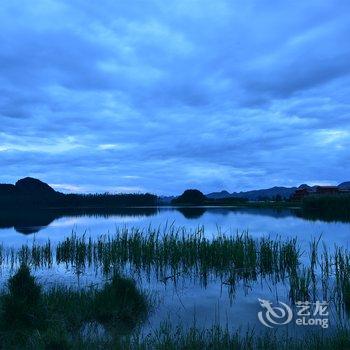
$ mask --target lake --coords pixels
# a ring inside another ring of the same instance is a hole
[[[256,238],[264,236],[279,237],[283,240],[293,237],[297,238],[303,250],[308,251],[310,240],[320,237],[331,249],[335,245],[349,247],[350,224],[345,222],[332,222],[320,220],[308,220],[296,209],[266,209],[217,207],[185,208],[162,207],[160,208],[130,208],[111,210],[49,210],[37,212],[3,212],[0,216],[0,241],[4,247],[18,247],[24,244],[45,243],[49,238],[53,245],[74,233],[78,236],[97,237],[107,234],[112,236],[119,228],[137,228],[145,230],[149,228],[159,228],[161,233],[172,227],[185,227],[188,232],[195,232],[198,227],[204,227],[204,233],[209,239],[220,234],[230,235],[245,232]],[[156,328],[167,319],[173,325],[179,324],[189,326],[196,320],[197,326],[207,327],[214,323],[228,324],[235,329],[250,327],[263,330],[264,326],[259,323],[257,316],[260,309],[258,298],[289,303],[288,286],[284,281],[272,282],[269,278],[247,282],[243,280],[237,282],[234,289],[217,276],[210,276],[205,283],[198,276],[186,275],[164,281],[158,279],[153,271],[136,273],[126,266],[122,273],[135,279],[139,287],[152,295],[155,300],[155,308],[142,328],[146,332]],[[73,268],[60,266],[52,269],[37,269],[36,274],[43,283],[68,283],[75,286],[101,281],[102,277],[93,269],[86,269],[83,274],[77,275]],[[9,275],[4,271],[3,280]],[[290,326],[282,329],[290,332]],[[308,258],[307,251],[303,258]],[[307,326],[303,332],[308,330]]]
[[[182,208],[166,207],[148,208],[128,208],[112,210],[95,209],[65,210],[47,210],[32,212],[0,212],[0,242],[6,245],[16,246],[32,242],[34,238],[39,242],[49,239],[53,242],[62,240],[73,232],[95,237],[105,234],[113,234],[118,227],[159,228],[163,230],[172,225],[193,230],[203,225],[205,229],[205,234],[209,237],[214,236],[219,232],[229,235],[246,231],[254,237],[266,236],[297,237],[301,242],[305,241],[309,242],[311,238],[322,235],[322,239],[332,246],[334,243],[348,247],[350,232],[350,223],[336,221],[310,220],[302,217],[298,210],[288,209],[269,209],[214,207],[190,207]]]

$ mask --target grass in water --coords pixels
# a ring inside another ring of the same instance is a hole
[[[302,252],[296,239],[287,239],[264,237],[256,239],[246,233],[229,236],[219,234],[211,239],[206,237],[202,228],[189,234],[186,230],[172,227],[163,233],[158,230],[149,229],[145,231],[125,228],[110,236],[101,236],[95,239],[73,234],[62,242],[52,245],[49,241],[42,245],[35,243],[31,246],[25,245],[18,249],[0,247],[0,265],[4,268],[14,269],[22,263],[36,269],[60,266],[75,270],[77,274],[82,274],[87,269],[94,269],[108,278],[114,270],[122,270],[127,267],[136,274],[155,275],[156,279],[163,282],[174,281],[180,276],[199,279],[204,287],[214,278],[218,278],[233,291],[239,282],[253,282],[261,278],[267,278],[274,283],[282,282],[290,284],[290,301],[315,299],[322,297],[324,301],[330,296],[334,297],[339,305],[344,305],[350,312],[350,255],[347,250],[337,249],[331,254],[325,246],[322,253],[319,248],[320,238],[312,240],[308,253]],[[318,293],[318,276],[320,276],[321,293]],[[305,254],[309,260],[305,262]]]
[[[28,266],[22,265],[14,276],[9,279],[8,286],[8,292],[0,296],[0,349],[23,349],[27,348],[34,349],[70,349],[75,347],[72,345],[92,336],[96,341],[102,335],[103,341],[114,342],[121,337],[127,335],[143,322],[147,316],[150,307],[146,296],[139,291],[133,281],[122,277],[115,273],[111,279],[100,289],[73,290],[66,287],[57,287],[45,292],[31,275]]]
[[[233,273],[242,279],[254,278],[258,275],[267,276],[273,275],[276,280],[283,278],[287,274],[296,270],[299,265],[300,250],[295,239],[285,240],[266,238],[254,239],[246,233],[230,236],[220,235],[211,239],[206,238],[202,229],[190,234],[183,230],[171,230],[163,235],[157,230],[142,231],[126,229],[112,236],[104,236],[94,239],[72,235],[53,247],[49,241],[43,245],[34,244],[30,247],[26,245],[19,250],[0,248],[0,265],[14,267],[22,263],[38,268],[52,267],[55,263],[81,271],[91,267],[100,268],[107,275],[115,268],[129,264],[136,270],[155,269],[159,279],[163,279],[170,275],[175,276],[181,273],[197,273],[204,281],[210,273],[224,278]]]
[[[218,326],[203,330],[194,327],[173,329],[166,324],[147,335],[142,335],[135,330],[146,318],[150,307],[147,297],[138,290],[134,282],[116,273],[120,267],[129,265],[136,271],[156,271],[159,280],[180,274],[198,274],[204,282],[212,275],[220,278],[233,289],[240,278],[246,281],[266,277],[289,284],[291,302],[316,299],[317,276],[320,276],[321,295],[331,295],[336,304],[350,311],[350,256],[348,250],[336,248],[332,254],[325,246],[322,253],[318,248],[319,240],[311,241],[308,261],[303,260],[296,239],[287,240],[264,238],[254,239],[247,234],[228,236],[221,235],[212,239],[205,238],[202,230],[190,235],[183,231],[174,231],[161,236],[158,231],[150,231],[148,236],[138,230],[131,231],[125,230],[114,236],[104,236],[95,240],[73,235],[54,247],[49,242],[44,245],[23,246],[20,250],[2,248],[1,257],[3,266],[22,264],[16,274],[9,279],[7,293],[0,295],[0,348],[61,349],[119,349],[294,349],[349,349],[349,329],[339,328],[326,336],[322,332],[299,339],[285,336],[276,336],[272,333],[261,335],[248,332],[243,334]],[[101,268],[106,281],[104,286],[75,290],[62,286],[45,291],[38,285],[26,264],[32,268],[49,267],[58,264],[80,270],[90,267]]]

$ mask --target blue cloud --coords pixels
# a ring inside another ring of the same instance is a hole
[[[3,2],[0,17],[0,150],[1,182],[13,182],[23,176],[36,176],[64,191],[148,191],[166,194],[177,193],[189,187],[197,187],[207,192],[224,188],[231,191],[278,185],[294,185],[307,182],[334,183],[350,179],[348,149],[350,142],[349,96],[350,62],[350,4],[346,1],[311,1],[298,3],[261,1],[178,1],[171,4],[157,1],[137,2],[131,5],[125,2],[105,1],[103,5],[84,1],[8,1]]]

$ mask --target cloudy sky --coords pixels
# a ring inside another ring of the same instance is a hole
[[[93,1],[79,0],[1,0],[0,16],[0,182],[13,182],[24,176],[38,177],[62,191],[99,192],[151,191],[160,194],[175,194],[193,186],[205,192],[225,189],[232,191],[287,185],[337,183],[350,179],[350,1],[332,0],[305,1],[237,0],[132,1],[116,0]]]

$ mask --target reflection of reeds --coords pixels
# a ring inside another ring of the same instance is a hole
[[[311,278],[311,270],[309,269],[304,269],[298,273],[294,273],[290,275],[290,293],[289,295],[292,302],[302,301],[306,301],[310,300],[311,296],[310,290]]]

